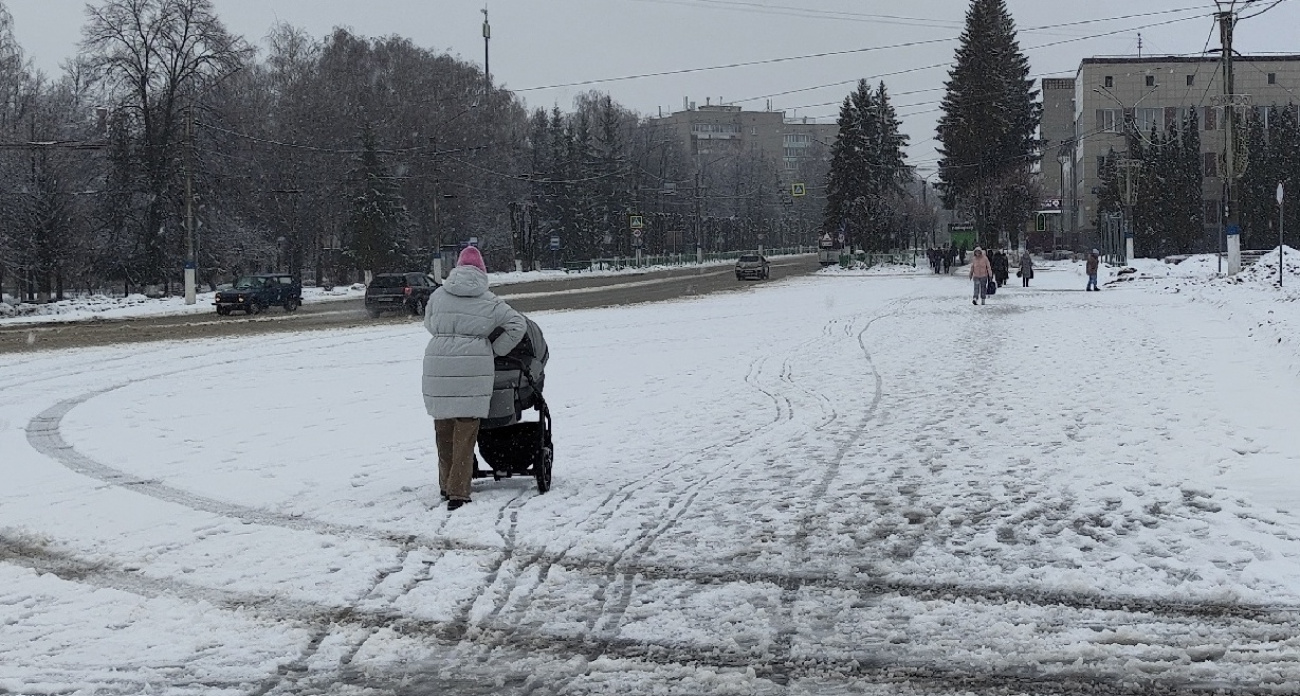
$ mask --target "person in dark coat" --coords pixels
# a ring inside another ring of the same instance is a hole
[[[1086,262],[1086,271],[1088,278],[1088,284],[1086,288],[1087,291],[1099,291],[1098,281],[1099,265],[1099,250],[1094,248],[1089,255]]]
[[[1022,287],[1029,287],[1030,281],[1033,277],[1033,262],[1030,254],[1026,249],[1021,255],[1019,262],[1019,268],[1018,275],[1022,280]]]
[[[1008,260],[1004,252],[1000,248],[991,253],[990,261],[995,281],[999,287],[1004,285],[1009,274],[1009,267]]]
[[[475,247],[467,247],[460,255],[456,266],[427,302],[424,324],[431,337],[426,348],[423,365],[422,391],[427,412],[434,420],[438,456],[440,489],[450,511],[469,503],[475,446],[481,419],[488,416],[495,378],[494,357],[508,354],[526,333],[528,323],[522,315],[488,290],[488,278],[480,252]],[[490,338],[497,329],[503,329],[494,341]]]

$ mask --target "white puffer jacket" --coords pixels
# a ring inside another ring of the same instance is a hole
[[[528,328],[524,317],[488,290],[488,276],[474,266],[458,266],[451,271],[443,285],[434,292],[426,307],[424,325],[431,335],[424,357],[422,385],[426,410],[434,419],[467,418],[483,418],[488,416],[494,378],[494,355],[506,355],[520,340]],[[493,342],[489,342],[489,336],[499,327],[505,331]]]

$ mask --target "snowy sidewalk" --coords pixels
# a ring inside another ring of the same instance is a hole
[[[1300,507],[1300,440],[1293,433],[1296,348],[1252,327],[1260,311],[1294,323],[1297,311],[1251,290],[1138,281],[1084,294],[1074,267],[1043,271],[1027,291],[1012,281],[982,308],[969,305],[969,282],[960,277],[812,277],[692,301],[536,316],[552,346],[547,391],[557,424],[555,489],[539,497],[528,480],[476,481],[473,504],[450,516],[438,504],[432,430],[419,401],[421,327],[406,325],[223,341],[17,356],[0,374],[0,654],[0,689],[18,693],[330,693],[451,692],[676,693],[951,692],[973,682],[1014,693],[1073,693],[1076,681],[1107,692],[1212,683],[1236,687],[1300,684]]]

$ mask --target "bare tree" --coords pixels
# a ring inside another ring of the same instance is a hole
[[[140,242],[136,270],[147,283],[168,280],[171,261],[182,253],[181,179],[187,132],[187,113],[204,91],[240,69],[252,56],[252,51],[241,38],[229,34],[216,15],[209,0],[105,0],[99,5],[86,8],[89,20],[83,31],[82,46],[88,66],[103,78],[115,95],[134,145],[128,162],[139,169],[144,209],[140,227],[134,231]]]

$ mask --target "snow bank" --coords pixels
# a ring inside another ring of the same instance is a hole
[[[1279,279],[1279,265],[1282,265],[1282,276],[1283,286],[1300,284],[1300,251],[1289,247],[1282,247],[1281,251],[1276,248],[1262,256],[1257,262],[1233,278],[1232,282],[1240,284],[1249,284],[1276,287]]]
[[[8,320],[12,323],[35,323],[119,319],[171,315],[206,314],[214,312],[213,303],[215,292],[197,293],[195,305],[186,305],[183,297],[149,298],[138,293],[123,297],[111,297],[103,295],[91,295],[47,303],[13,303],[11,297],[6,297],[10,302],[0,302],[0,320]],[[328,290],[320,288],[303,288],[303,303],[311,303],[358,298],[364,294],[364,285],[356,284],[349,286],[340,286]]]
[[[1132,269],[1130,273],[1123,273],[1130,279],[1165,279],[1174,278],[1191,279],[1204,281],[1213,278],[1219,274],[1219,258],[1212,254],[1192,255],[1178,263],[1171,263],[1163,260],[1146,258],[1135,259],[1123,268]]]
[[[865,276],[888,275],[915,275],[930,272],[928,268],[923,269],[916,266],[901,264],[881,264],[868,267],[859,266],[848,268],[843,268],[837,265],[823,268],[818,274],[833,276]]]

